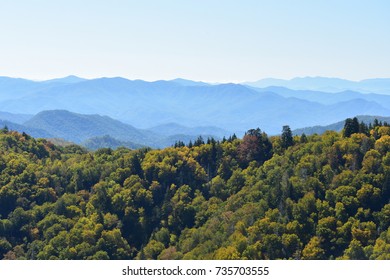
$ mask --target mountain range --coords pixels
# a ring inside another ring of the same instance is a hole
[[[196,140],[200,135],[204,138],[212,137],[219,139],[225,135],[229,135],[229,132],[223,130],[215,127],[186,127],[173,123],[167,124],[163,126],[154,127],[149,130],[143,129],[138,129],[132,126],[106,116],[80,114],[71,112],[64,110],[50,110],[40,112],[22,124],[15,123],[7,120],[0,120],[0,127],[7,126],[9,129],[27,133],[34,137],[41,138],[54,138],[56,143],[60,139],[82,145],[93,150],[103,147],[108,147],[115,148],[121,146],[132,148],[138,148],[146,146],[156,148],[160,148],[173,145],[176,141],[182,141],[185,143]],[[11,114],[1,113],[2,116],[9,116],[12,118],[17,118],[18,114]]]
[[[0,120],[0,127],[7,127],[12,130],[26,133],[37,138],[46,138],[60,145],[68,145],[72,143],[79,144],[91,150],[95,150],[104,147],[116,148],[121,147],[125,147],[135,149],[148,146],[155,148],[161,148],[172,145],[179,140],[188,143],[201,136],[205,139],[213,137],[217,139],[231,135],[228,131],[215,127],[185,127],[175,123],[171,123],[164,125],[156,126],[149,129],[138,129],[132,126],[106,116],[94,115],[87,115],[79,114],[63,110],[42,111],[22,124],[18,124],[7,120]],[[328,130],[341,131],[344,126],[344,120],[324,126],[318,126],[299,128],[292,131],[294,135],[300,135],[304,132],[306,135],[317,134],[321,134]],[[358,120],[367,124],[373,123],[375,119],[384,122],[390,123],[390,117],[372,116],[357,116]],[[18,118],[18,114],[7,114],[1,111],[0,116],[10,116],[10,118]],[[21,118],[26,117],[23,114]]]
[[[282,83],[278,80],[263,80],[259,83],[232,84],[211,84],[181,79],[150,82],[139,80],[129,80],[121,77],[109,78],[85,79],[74,76],[44,81],[34,81],[16,78],[0,77],[0,119],[11,128],[23,129],[35,137],[61,138],[77,143],[82,143],[92,138],[99,143],[107,142],[108,136],[127,145],[159,147],[170,145],[179,140],[189,141],[200,135],[220,138],[233,134],[242,135],[247,129],[259,127],[270,135],[279,134],[283,125],[289,124],[292,129],[305,127],[324,126],[359,115],[390,116],[390,95],[380,94],[390,89],[387,79],[375,79],[358,82],[326,78],[298,78]],[[343,89],[335,93],[318,90],[326,85],[334,89]],[[363,93],[355,90],[358,84],[363,92],[370,89],[379,89],[376,93]],[[102,140],[95,137],[107,137]],[[300,86],[304,89],[293,89]]]
[[[249,85],[255,87],[263,88],[272,86],[276,86],[299,90],[311,90],[327,92],[334,92],[332,93],[348,90],[356,91],[364,93],[369,93],[390,94],[390,78],[383,78],[367,79],[359,81],[353,81],[342,79],[337,78],[317,77],[299,77],[288,80],[278,79],[269,78],[260,80],[253,82],[246,82],[243,84]]]

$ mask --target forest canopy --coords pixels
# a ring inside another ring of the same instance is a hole
[[[378,122],[369,126],[357,123],[355,119],[348,119],[342,133],[328,131],[322,135],[293,136],[289,127],[284,125],[280,136],[270,137],[259,129],[250,129],[241,140],[235,136],[219,141],[201,138],[187,145],[181,142],[172,147],[159,150],[144,148],[136,150],[121,148],[114,150],[106,148],[91,153],[76,145],[59,147],[44,139],[38,139],[3,128],[0,132],[0,258],[7,259],[390,259],[390,126]]]

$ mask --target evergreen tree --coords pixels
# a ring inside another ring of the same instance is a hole
[[[6,124],[3,129],[1,131],[4,133],[8,133],[9,131],[8,127]]]
[[[205,144],[205,143],[202,136],[199,136],[196,140],[193,145],[196,146],[200,146],[204,144]]]
[[[308,140],[306,134],[304,133],[303,132],[300,138],[300,143],[307,143]]]
[[[359,132],[364,134],[368,136],[369,134],[369,128],[362,120],[359,125]]]
[[[178,148],[183,147],[185,146],[184,142],[179,140],[178,142],[177,140],[173,146],[174,148]]]
[[[141,178],[145,177],[144,176],[139,156],[136,153],[131,159],[131,173],[137,175]]]
[[[355,116],[353,119],[349,118],[346,119],[343,132],[343,136],[346,138],[350,137],[351,135],[355,133],[359,133],[359,123],[357,118]]]
[[[282,148],[286,149],[294,144],[292,133],[292,132],[289,126],[288,125],[284,125],[286,126],[283,126],[281,138],[281,144]]]

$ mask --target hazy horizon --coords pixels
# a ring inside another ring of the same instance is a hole
[[[140,80],[148,82],[165,81],[171,81],[179,79],[187,80],[197,82],[201,82],[213,84],[214,83],[238,83],[236,84],[255,82],[263,80],[277,80],[290,81],[296,79],[322,79],[320,78],[329,79],[337,79],[354,82],[359,82],[367,80],[378,79],[390,79],[390,75],[387,77],[375,77],[359,79],[355,80],[342,77],[320,76],[311,75],[303,76],[294,76],[290,78],[270,77],[266,77],[253,80],[227,81],[229,80],[223,81],[197,80],[195,79],[185,78],[181,76],[175,77],[171,79],[166,79],[160,78],[150,80],[146,79],[135,78],[124,76],[110,76],[106,75],[100,76],[93,76],[89,77],[72,74],[68,74],[63,76],[56,76],[48,78],[29,78],[25,76],[19,76],[1,75],[0,77],[29,80],[36,82],[42,82],[47,81],[67,78],[74,77],[87,80],[91,80],[105,78],[123,78],[129,80]]]

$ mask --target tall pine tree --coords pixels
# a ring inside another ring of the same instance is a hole
[[[353,119],[349,118],[346,119],[343,132],[343,136],[345,137],[349,137],[353,134],[355,133],[359,133],[359,123],[357,118],[355,116]]]
[[[294,144],[292,133],[292,132],[289,126],[288,125],[284,125],[286,126],[283,126],[281,137],[281,147],[285,149],[286,149]]]

